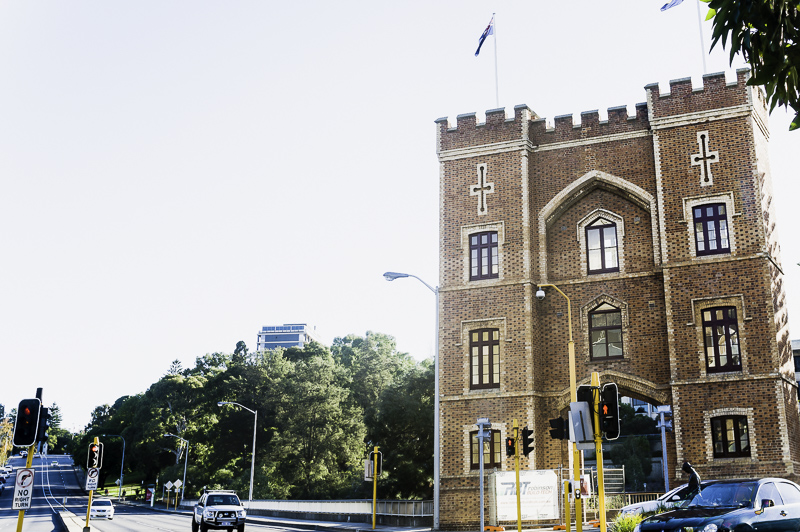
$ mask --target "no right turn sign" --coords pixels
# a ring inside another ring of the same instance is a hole
[[[18,470],[15,482],[15,487],[12,510],[30,510],[33,490],[34,470],[25,468]]]

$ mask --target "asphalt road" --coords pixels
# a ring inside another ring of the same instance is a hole
[[[32,507],[25,512],[22,531],[27,532],[52,532],[62,530],[60,520],[56,512],[65,507],[80,518],[81,524],[85,524],[88,498],[78,484],[72,468],[72,460],[71,456],[52,455],[47,457],[38,456],[33,458],[34,479]],[[150,510],[146,508],[115,504],[115,515],[113,520],[90,519],[90,530],[100,532],[142,531],[179,532],[189,532],[191,528],[191,516],[183,514],[171,514]],[[13,497],[16,470],[25,467],[25,459],[17,455],[8,462],[15,470],[5,483],[5,488],[0,496],[0,532],[16,532],[19,512],[11,509]],[[292,528],[271,526],[254,523],[248,523],[245,530],[264,531],[293,530]]]

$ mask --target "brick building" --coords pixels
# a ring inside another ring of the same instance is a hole
[[[538,284],[556,284],[571,301],[578,384],[589,384],[591,372],[598,372],[602,383],[616,381],[623,395],[673,407],[675,429],[668,442],[670,484],[685,481],[679,464],[690,460],[703,478],[774,475],[798,480],[795,467],[800,459],[800,417],[775,227],[767,146],[767,111],[761,90],[746,86],[749,71],[740,70],[735,83],[727,83],[723,73],[704,76],[702,89],[693,89],[690,78],[671,81],[669,93],[661,93],[657,84],[645,86],[646,103],[638,104],[632,117],[625,107],[611,108],[604,122],[596,111],[582,113],[577,125],[571,115],[555,117],[552,129],[525,105],[515,107],[512,119],[501,109],[487,111],[485,123],[477,123],[475,114],[459,115],[453,128],[445,117],[436,121],[440,179],[440,383],[441,403],[440,528],[473,530],[479,523],[476,418],[488,417],[492,423],[492,444],[486,458],[487,469],[513,470],[513,459],[506,458],[502,442],[511,432],[513,418],[534,430],[535,449],[522,463],[525,469],[550,469],[569,464],[569,446],[549,437],[548,419],[565,415],[569,404],[567,301],[551,288],[542,302],[535,297]]]

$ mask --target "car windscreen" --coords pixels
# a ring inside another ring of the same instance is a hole
[[[214,495],[208,497],[207,504],[210,505],[228,505],[239,506],[240,504],[238,498],[234,495]]]
[[[736,483],[717,483],[706,486],[692,499],[688,506],[691,507],[730,507],[739,508],[752,507],[756,488],[756,482],[738,482]]]
[[[93,506],[112,506],[112,502],[109,500],[96,500],[93,502]]]

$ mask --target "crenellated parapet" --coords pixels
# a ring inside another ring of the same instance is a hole
[[[564,142],[585,140],[590,138],[631,133],[649,129],[647,107],[646,103],[640,103],[635,106],[634,114],[630,116],[627,106],[622,106],[607,108],[607,120],[601,120],[599,111],[595,110],[582,112],[579,123],[575,123],[571,114],[555,116],[552,126],[548,126],[544,119],[532,121],[530,132],[531,141],[536,145],[544,145]]]
[[[750,77],[750,70],[745,68],[736,71],[736,81],[728,83],[724,73],[716,73],[704,75],[702,88],[693,88],[691,78],[676,79],[669,82],[669,92],[662,92],[658,82],[645,86],[650,107],[650,120],[656,120],[662,118],[736,107],[747,105],[750,101],[750,92],[752,88],[746,85]]]
[[[440,118],[435,121],[437,126],[438,152],[468,148],[478,146],[518,141],[526,137],[528,124],[532,118],[539,118],[525,105],[519,105],[514,108],[514,118],[506,118],[505,109],[501,108],[486,111],[486,121],[480,124],[475,113],[457,115],[456,126],[452,128],[447,117]]]

